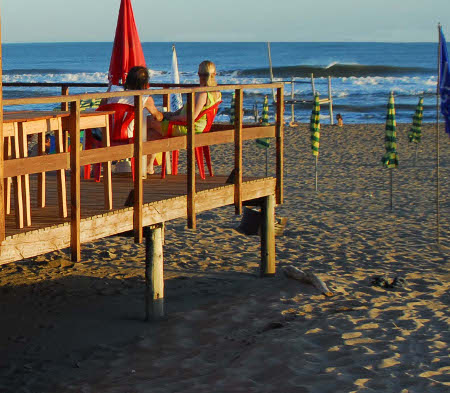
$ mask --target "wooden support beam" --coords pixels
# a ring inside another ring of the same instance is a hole
[[[163,230],[164,224],[158,224],[153,226],[144,228],[146,256],[145,257],[145,283],[146,287],[145,296],[145,321],[158,320],[164,317],[164,287],[163,264]]]
[[[80,227],[81,219],[81,211],[80,196],[81,198],[80,181],[81,172],[80,163],[80,149],[78,148],[80,144],[80,100],[71,102],[70,109],[69,129],[71,144],[70,158],[71,178],[71,228],[71,238],[70,242],[71,246],[71,260],[78,263],[81,259]]]
[[[276,204],[283,204],[284,195],[283,191],[284,175],[284,98],[284,87],[277,88],[277,108],[276,131]]]
[[[57,171],[57,188],[59,209],[59,213],[60,217],[66,218],[68,216],[67,207],[67,198],[66,181],[65,170],[61,169]],[[63,131],[61,118],[57,119],[58,123],[57,128],[55,131],[55,143],[56,153],[62,153],[68,150],[64,145]],[[74,144],[74,140],[71,135],[71,139],[72,151],[75,147],[78,152],[78,164],[80,158],[79,153],[80,155],[80,135],[78,134],[77,144]],[[78,130],[80,130],[79,117],[78,115]]]
[[[136,243],[142,243],[143,239],[142,226],[143,184],[142,175],[143,171],[142,158],[143,154],[142,147],[142,135],[143,113],[143,105],[141,96],[137,95],[134,99],[135,115],[134,128],[134,200],[133,221],[134,239]]]
[[[64,152],[68,152],[69,137],[69,132],[65,129],[63,134],[63,138]],[[62,85],[61,88],[61,95],[64,96],[68,96],[69,94],[69,86],[67,85]],[[67,102],[61,102],[61,111],[69,111],[69,103]]]
[[[104,161],[103,164],[103,173],[104,195],[104,203],[105,209],[109,210],[113,210],[112,195],[112,170],[111,161]],[[106,124],[104,128],[102,128],[102,147],[110,147],[109,120],[109,115],[106,119]]]
[[[22,186],[22,204],[24,211],[24,226],[31,226],[31,213],[30,190],[30,186],[29,175],[28,174],[21,176]],[[28,145],[26,127],[25,129],[24,123],[20,122],[18,125],[18,129],[19,151],[20,157],[24,158],[28,157]]]
[[[270,195],[262,198],[261,213],[261,252],[260,275],[263,276],[271,276],[275,275],[275,199],[273,195]]]
[[[6,215],[10,214],[11,204],[11,186],[12,180],[4,175],[4,170],[3,168],[4,193],[4,201],[5,213]],[[3,160],[10,160],[12,157],[12,144],[11,137],[4,137],[3,142],[4,142],[3,151]]]
[[[194,108],[195,96],[192,92],[187,95],[187,127],[188,131],[187,138],[187,175],[188,179],[187,200],[187,212],[188,228],[192,229],[196,229],[196,221],[195,198],[196,191],[195,174],[195,141],[194,118]]]
[[[22,187],[22,176],[13,176],[14,195],[15,215],[16,228],[24,228],[23,204],[22,197],[23,192]],[[13,140],[14,146],[12,152],[14,160],[7,161],[7,164],[16,161],[20,158],[20,151],[17,124],[14,124],[14,135]],[[4,174],[6,174],[7,170],[4,170]]]
[[[67,85],[62,85],[61,88],[61,94],[62,96],[66,96],[69,95],[69,86]],[[68,111],[69,109],[69,107],[68,102],[62,102],[61,105],[61,111]]]
[[[235,89],[235,125],[234,140],[235,150],[234,154],[235,158],[235,196],[234,198],[235,212],[238,216],[242,214],[242,145],[242,132],[243,110],[243,89]]]
[[[164,94],[163,97],[163,110],[164,108],[168,111],[170,111],[170,94]]]
[[[45,172],[38,173],[37,207],[44,208],[46,205],[46,176]],[[45,131],[38,133],[38,156],[43,156],[46,154],[45,143]]]

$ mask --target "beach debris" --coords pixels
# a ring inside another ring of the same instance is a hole
[[[334,296],[334,294],[320,278],[314,273],[310,271],[303,271],[293,266],[286,266],[283,271],[286,276],[314,286],[317,289],[325,296],[328,297]]]
[[[406,281],[405,279],[401,277],[395,276],[395,277],[390,284],[388,280],[386,277],[380,276],[374,276],[372,279],[371,285],[380,287],[388,289],[393,289],[399,287],[405,287],[406,285]]]

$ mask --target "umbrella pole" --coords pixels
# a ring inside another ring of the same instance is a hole
[[[414,167],[416,167],[417,156],[418,150],[418,143],[416,143],[415,153],[414,162]]]
[[[438,26],[439,37],[438,54],[438,64],[437,83],[436,106],[436,115],[437,119],[436,123],[436,212],[437,210],[436,219],[436,241],[438,245],[440,242],[440,205],[439,201],[440,191],[440,157],[439,152],[440,146],[440,129],[439,124],[440,118],[439,109],[440,87],[440,73],[441,71],[440,66],[440,62],[441,32],[441,28],[439,23]]]
[[[315,191],[319,190],[318,189],[318,156],[315,156]]]
[[[392,212],[393,208],[393,171],[391,167],[390,172],[390,209]]]
[[[268,177],[268,147],[264,150],[266,150],[266,177]]]

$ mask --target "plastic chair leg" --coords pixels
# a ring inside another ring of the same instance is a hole
[[[202,147],[204,156],[208,169],[210,176],[214,176],[212,166],[211,159],[210,150],[209,146],[204,146]]]
[[[88,164],[84,166],[84,179],[89,179],[91,178],[90,174],[91,170],[91,166],[92,165]]]
[[[99,163],[95,164],[94,165],[94,178],[96,182],[100,182],[101,170],[101,164]]]
[[[161,178],[164,179],[165,179],[166,175],[166,155],[164,154],[162,154],[162,161],[161,166],[162,164],[161,173]]]
[[[200,177],[203,179],[205,179],[205,174],[203,156],[203,152],[202,147],[196,147],[195,150],[195,155],[199,171]]]
[[[173,175],[177,175],[178,173],[178,166],[179,154],[179,150],[174,150],[172,153],[172,173]]]

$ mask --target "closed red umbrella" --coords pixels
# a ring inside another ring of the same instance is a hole
[[[111,58],[108,78],[110,85],[117,85],[125,82],[128,71],[135,66],[146,66],[144,55],[136,26],[131,3],[131,0],[121,0],[121,4],[119,12],[113,48]]]

